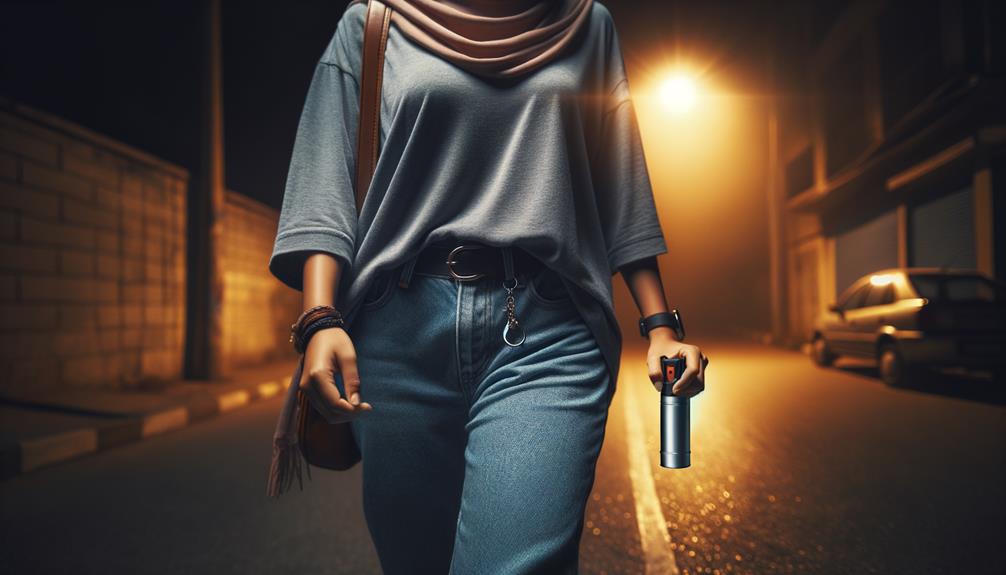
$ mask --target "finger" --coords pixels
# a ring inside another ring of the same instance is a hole
[[[340,412],[351,413],[355,413],[355,407],[339,395],[339,391],[335,384],[332,370],[326,368],[313,371],[311,381],[311,386],[316,395],[322,399],[321,403],[327,407],[329,412],[334,414]]]
[[[682,375],[672,388],[672,395],[684,395],[687,389],[691,386],[698,369],[693,366],[688,366],[682,373]]]
[[[313,370],[305,368],[302,374],[300,390],[308,399],[310,404],[312,405],[320,412],[327,415],[330,411],[330,407],[321,395],[317,392],[317,388],[315,382],[317,376]]]
[[[707,363],[707,360],[703,354],[699,350],[699,357],[700,357],[698,374],[697,379],[704,385],[705,380],[704,375],[705,368]]]
[[[662,381],[661,360],[660,356],[655,356],[653,357],[648,357],[647,362],[647,366],[650,380],[657,391],[662,391]]]
[[[694,397],[700,393],[704,390],[704,385],[700,384],[696,377],[693,381],[691,385],[683,390],[680,394],[681,397],[688,398]]]
[[[331,423],[333,422],[334,412],[322,398],[318,394],[314,386],[309,384],[300,391],[308,398],[308,403],[324,417],[327,421]]]
[[[686,357],[686,368],[683,372],[681,377],[671,390],[676,395],[683,394],[683,391],[691,386],[698,372],[700,362],[697,348],[689,347],[684,350],[682,355]]]
[[[367,410],[371,409],[371,404],[361,401],[360,396],[360,379],[357,364],[355,350],[350,348],[341,347],[335,351],[335,357],[336,367],[341,375],[345,390],[345,398],[354,408],[354,410]]]

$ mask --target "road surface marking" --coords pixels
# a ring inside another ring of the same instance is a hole
[[[248,404],[250,400],[250,394],[245,390],[237,390],[217,396],[217,402],[219,410],[221,413],[229,411]]]
[[[148,437],[181,428],[188,425],[188,410],[183,407],[177,408],[156,413],[145,416],[142,421],[141,437]]]
[[[268,398],[278,394],[284,386],[282,382],[270,381],[258,384],[257,388],[260,398]]]
[[[650,448],[646,442],[644,418],[659,417],[658,394],[650,394],[649,401],[641,401],[640,395],[645,391],[638,386],[652,386],[647,373],[627,368],[622,368],[619,385],[625,392],[624,402],[628,448],[629,470],[635,504],[637,522],[647,575],[679,575],[666,523],[657,493],[650,463]]]

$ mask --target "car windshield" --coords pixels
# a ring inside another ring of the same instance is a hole
[[[970,301],[999,302],[1006,301],[1003,287],[982,276],[968,275],[910,274],[910,279],[919,295],[932,301],[949,302],[966,302]]]

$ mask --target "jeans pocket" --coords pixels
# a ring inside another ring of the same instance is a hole
[[[542,305],[556,307],[573,303],[560,275],[555,271],[549,268],[544,268],[527,280],[529,294],[533,300]]]
[[[360,306],[361,311],[372,311],[381,308],[389,302],[397,290],[397,283],[392,281],[395,274],[385,271],[372,280],[372,284],[368,289]]]

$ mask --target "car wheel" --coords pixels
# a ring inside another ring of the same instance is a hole
[[[819,335],[815,337],[812,343],[812,358],[815,364],[819,366],[826,367],[832,365],[837,357],[835,355],[831,350],[824,337]]]
[[[888,385],[894,387],[906,387],[916,372],[904,359],[897,347],[894,343],[889,342],[881,345],[878,352],[878,369],[882,380]]]

